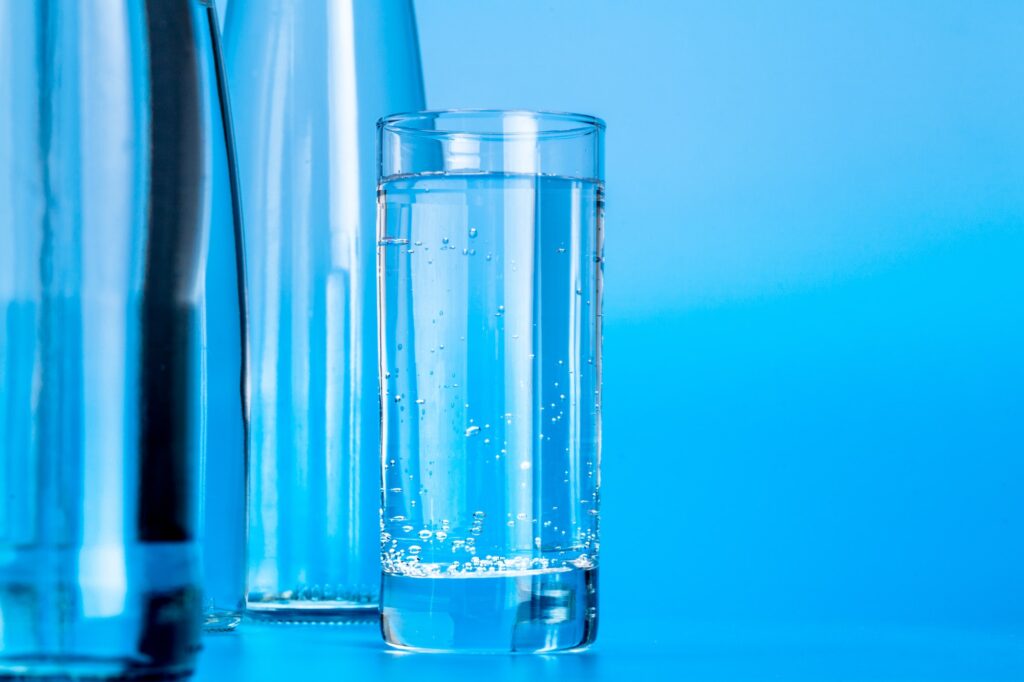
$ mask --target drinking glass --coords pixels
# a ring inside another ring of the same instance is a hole
[[[444,111],[394,115],[379,121],[378,283],[382,448],[381,558],[383,563],[381,621],[384,640],[397,647],[426,650],[540,652],[585,647],[595,639],[597,622],[603,194],[603,122],[590,116],[519,111]]]
[[[186,674],[193,668],[202,620],[203,556],[198,542],[209,529],[230,525],[205,554],[208,575],[222,570],[232,594],[208,590],[206,599],[238,612],[241,582],[244,438],[242,307],[236,206],[229,172],[229,139],[217,66],[215,22],[209,4],[195,0],[111,0],[88,2],[0,2],[0,677],[154,679]],[[197,492],[204,476],[213,499],[201,510]]]
[[[375,214],[373,199],[375,180],[373,124],[382,115],[397,108],[422,107],[423,93],[412,0],[238,0],[228,3],[225,25],[225,58],[231,94],[245,222],[249,316],[251,407],[247,616],[280,622],[374,620],[378,610],[379,568],[377,546],[379,508],[376,313],[374,284]]]

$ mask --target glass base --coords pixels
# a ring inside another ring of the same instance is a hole
[[[266,622],[308,624],[339,624],[376,622],[378,615],[378,607],[376,603],[357,602],[338,600],[292,600],[281,599],[272,601],[248,601],[244,617],[253,621]]]
[[[478,574],[472,577],[412,577],[384,573],[382,584],[381,630],[385,641],[396,648],[420,651],[477,653],[535,653],[582,649],[593,643],[597,633],[597,569],[578,569],[574,568],[497,576]]]

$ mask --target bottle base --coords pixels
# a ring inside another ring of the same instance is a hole
[[[192,665],[173,667],[152,668],[131,660],[78,657],[42,656],[20,656],[0,660],[0,680],[129,680],[136,682],[185,679],[191,676],[194,670]]]
[[[283,600],[248,602],[245,613],[246,619],[259,622],[268,622],[286,624],[350,624],[375,622],[378,617],[378,607],[376,603],[319,600],[315,601]]]
[[[235,630],[242,620],[242,615],[240,611],[232,610],[208,609],[204,614],[203,630],[206,632],[227,632]]]
[[[571,568],[497,576],[481,574],[456,577],[418,577],[384,574],[382,584],[381,628],[385,643],[400,649],[427,652],[491,653],[536,653],[583,650],[594,642],[597,632],[597,569]]]

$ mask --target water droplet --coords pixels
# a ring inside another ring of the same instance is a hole
[[[402,343],[398,343],[397,346],[397,350],[403,350],[403,345]]]
[[[442,244],[444,245],[448,245],[450,241],[450,239],[446,237],[442,238]]]
[[[394,402],[398,403],[399,402],[402,400],[402,394],[396,394],[394,397]]]
[[[582,290],[579,286],[575,289],[575,293],[577,296],[581,296],[582,294]]]
[[[496,316],[501,316],[503,315],[505,311],[505,307],[503,305],[499,305],[496,314]]]
[[[478,234],[478,230],[475,228],[470,228],[468,233],[470,238],[476,238]]]
[[[490,253],[489,252],[486,256],[486,260],[489,261],[493,260],[492,259],[492,254]]]
[[[470,437],[475,436],[480,430],[479,426],[474,425],[469,427],[465,431],[465,436]]]

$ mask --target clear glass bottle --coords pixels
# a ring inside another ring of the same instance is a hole
[[[225,177],[228,144],[217,83],[215,45],[208,5],[198,0],[114,0],[86,3],[40,0],[33,2],[0,2],[0,201],[0,676],[50,678],[158,678],[186,674],[193,669],[202,617],[197,495],[200,464],[213,466],[225,452],[239,463],[243,458],[242,327],[234,212]],[[216,443],[220,451],[202,462],[204,447]]]
[[[212,47],[207,89],[213,109],[220,117],[211,133],[211,229],[208,247],[205,294],[202,304],[203,334],[201,372],[203,391],[203,432],[199,512],[203,579],[204,628],[208,631],[232,631],[241,621],[245,590],[246,484],[247,388],[244,369],[246,350],[244,255],[242,240],[242,217],[226,75],[221,56],[220,31],[215,3],[210,1],[206,21]]]
[[[224,37],[245,216],[251,387],[251,417],[247,613],[253,617],[297,621],[375,618],[379,591],[379,413],[376,370],[375,233],[375,120],[389,111],[419,109],[424,104],[413,7],[409,0],[251,0],[228,3]]]

